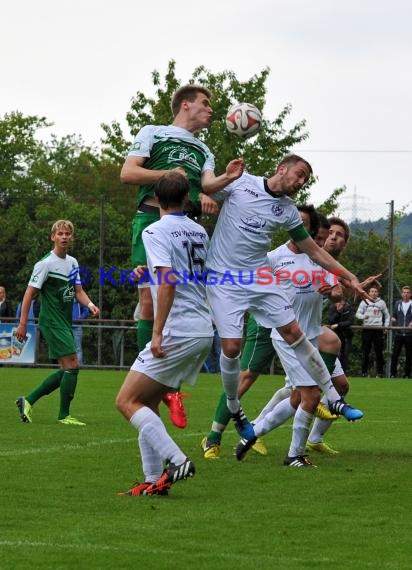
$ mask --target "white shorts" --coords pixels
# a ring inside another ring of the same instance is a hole
[[[251,313],[255,318],[258,324],[266,328],[277,328],[285,325],[295,320],[295,315],[289,299],[280,287],[274,284],[266,286],[258,283],[244,284],[226,282],[226,283],[206,286],[207,297],[212,313],[212,317],[221,338],[242,338],[244,330],[244,318],[245,312]]]
[[[285,341],[272,338],[272,342],[276,352],[277,353],[286,374],[285,382],[285,386],[292,389],[304,386],[317,386],[316,382],[302,366],[302,365],[296,357],[294,349]],[[309,339],[312,344],[318,349],[318,344],[317,339]]]
[[[195,384],[196,380],[201,368],[211,349],[213,337],[202,337],[194,338],[166,336],[164,336],[162,345],[166,353],[165,358],[157,358],[152,355],[149,342],[132,365],[131,370],[142,373],[161,384],[169,387],[178,389],[183,382],[191,385]]]

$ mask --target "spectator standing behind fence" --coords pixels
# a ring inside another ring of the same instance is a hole
[[[332,304],[329,313],[329,326],[338,336],[341,342],[341,347],[339,355],[339,359],[346,375],[347,373],[348,359],[352,344],[353,333],[351,326],[354,321],[354,313],[352,305],[347,300],[343,299]]]
[[[83,351],[82,347],[83,329],[83,325],[79,323],[73,323],[72,330],[74,338],[77,357],[78,357],[79,365],[82,366],[83,364]],[[82,306],[74,297],[73,304],[73,310],[72,315],[73,321],[79,320],[83,320],[89,316],[89,311],[88,307]]]
[[[0,285],[0,319],[2,318],[1,317],[10,318],[14,316],[14,315],[11,303],[6,297],[6,291],[5,287],[1,286]]]
[[[32,325],[35,321],[35,320],[39,318],[40,308],[40,301],[37,297],[31,302],[28,314],[28,323],[32,323]],[[21,301],[18,305],[16,313],[16,318],[20,320],[21,314],[21,309],[22,305]]]
[[[396,302],[392,314],[392,325],[402,327],[407,327],[411,330],[399,330],[395,331],[391,365],[390,377],[393,378],[397,377],[398,360],[403,346],[405,347],[405,355],[404,378],[411,378],[412,354],[412,311],[411,288],[405,285],[402,289],[402,298]]]
[[[379,292],[377,287],[370,287],[369,292],[372,301],[366,300],[361,301],[356,314],[356,318],[362,320],[364,328],[362,331],[362,368],[361,373],[363,377],[368,376],[369,362],[369,356],[373,345],[376,359],[376,378],[383,377],[384,363],[384,359],[383,355],[384,349],[384,331],[381,329],[365,328],[368,327],[377,327],[388,326],[390,321],[390,315],[385,302],[379,296]]]

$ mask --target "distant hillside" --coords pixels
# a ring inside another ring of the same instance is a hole
[[[411,213],[404,216],[395,223],[395,240],[399,242],[403,247],[412,248],[412,213]],[[380,218],[379,220],[362,222],[363,221],[356,221],[351,223],[350,226],[352,230],[359,229],[365,231],[373,230],[377,233],[384,234],[387,232],[388,219]]]

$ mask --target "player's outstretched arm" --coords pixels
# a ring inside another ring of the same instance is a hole
[[[378,273],[380,274],[370,276],[360,283],[363,289],[364,288],[365,289],[374,286],[381,290],[382,286],[382,283],[378,280],[382,277],[382,273]]]
[[[120,173],[120,179],[122,183],[127,184],[139,185],[146,184],[155,184],[162,176],[168,172],[168,170],[154,170],[143,167],[147,159],[144,157],[136,157],[132,156],[126,158]],[[178,167],[172,170],[174,170],[187,177],[187,175],[184,169],[180,167]]]
[[[382,286],[379,279],[382,275],[382,273],[376,275],[370,276],[360,283],[361,289],[367,289],[373,286],[377,287],[379,290]],[[345,296],[350,296],[353,292],[350,286],[351,285],[344,280],[346,279],[342,279],[342,284],[344,291]],[[356,292],[354,296],[354,302],[357,298]]]
[[[202,182],[202,189],[205,194],[212,194],[217,192],[238,178],[243,174],[245,166],[243,158],[236,158],[229,162],[224,173],[218,176],[216,176],[212,170],[206,170],[202,175],[201,184]]]
[[[370,299],[369,295],[364,290],[361,286],[357,277],[349,271],[328,253],[317,245],[312,238],[309,237],[297,242],[299,249],[305,253],[314,261],[324,268],[331,272],[336,274],[337,278],[344,279],[346,285],[357,295],[362,299]]]
[[[206,194],[202,193],[199,194],[199,199],[201,206],[202,214],[207,215],[213,214],[217,214],[219,211],[219,207],[216,201],[211,198]]]

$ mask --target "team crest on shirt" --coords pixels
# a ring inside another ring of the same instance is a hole
[[[139,141],[135,141],[132,146],[131,145],[130,151],[136,151],[140,150],[141,146],[141,142]]]
[[[197,159],[196,154],[192,152],[184,146],[179,146],[171,145],[169,154],[168,155],[168,162],[172,164],[181,163],[182,165],[186,164],[188,166],[193,168],[200,173],[201,167]]]
[[[263,228],[266,224],[266,220],[263,219],[258,216],[254,215],[246,218],[241,218],[241,221],[246,225],[253,228]]]
[[[279,216],[283,214],[284,210],[284,209],[281,205],[277,204],[275,204],[271,206],[272,212],[275,216]]]
[[[75,292],[74,286],[71,284],[69,284],[64,288],[62,296],[65,303],[66,302],[70,301],[69,302],[74,298]]]

